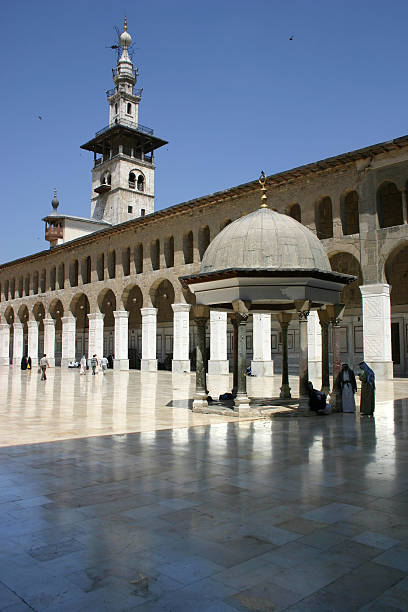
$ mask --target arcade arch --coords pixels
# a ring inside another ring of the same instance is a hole
[[[403,224],[402,194],[393,182],[389,181],[380,186],[377,192],[377,210],[379,226],[383,228],[395,226]]]
[[[359,261],[351,253],[343,252],[339,252],[328,256],[333,271],[353,275],[357,277],[355,281],[348,285],[346,285],[341,294],[341,302],[346,304],[346,310],[352,308],[361,308],[362,302],[361,293],[359,287],[363,282],[361,267]]]

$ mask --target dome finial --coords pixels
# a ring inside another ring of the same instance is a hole
[[[124,21],[124,31],[127,32],[127,17],[125,14]]]
[[[265,171],[261,171],[260,177],[258,181],[261,186],[262,195],[261,198],[261,208],[267,208],[267,199],[265,183],[266,183],[266,176],[264,172]]]
[[[55,214],[59,205],[59,201],[57,197],[56,187],[55,189],[54,187],[54,196],[51,203],[54,210],[54,212]]]

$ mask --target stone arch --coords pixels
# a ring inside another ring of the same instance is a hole
[[[123,276],[129,276],[130,274],[130,266],[131,254],[130,247],[125,247],[127,248],[122,249],[122,266]]]
[[[391,306],[405,305],[408,304],[408,241],[404,241],[393,249],[388,256],[385,262],[384,269],[384,273],[386,281],[391,287]]]
[[[88,355],[88,338],[89,322],[88,315],[90,311],[90,305],[88,297],[85,293],[77,293],[72,299],[70,303],[69,309],[76,319],[76,343],[75,351],[76,359],[79,360],[83,354]]]
[[[165,260],[166,268],[169,268],[174,267],[174,237],[171,235],[166,237],[164,245],[164,256]]]
[[[136,274],[144,273],[143,272],[143,244],[139,242],[135,247],[134,250],[134,254],[135,270]]]
[[[15,278],[12,278],[10,281],[9,287],[10,299],[15,299],[15,287],[16,281],[15,283]]]
[[[70,287],[74,287],[78,286],[79,264],[77,259],[76,259],[71,262],[69,269],[69,275]]]
[[[9,354],[9,363],[12,364],[13,355],[14,337],[13,330],[14,332],[14,326],[15,314],[13,308],[9,305],[4,312],[3,322],[8,323],[10,327]]]
[[[394,183],[390,181],[386,181],[377,189],[377,210],[379,226],[383,228],[395,226],[404,224],[403,223],[402,193]]]
[[[114,279],[116,275],[116,252],[113,248],[108,254],[108,275],[109,279]]]
[[[153,306],[158,309],[157,316],[157,322],[159,323],[173,321],[173,311],[171,306],[175,300],[175,290],[171,282],[166,279],[158,279],[151,287],[149,293]]]
[[[124,290],[122,294],[122,301],[124,309],[129,312],[128,327],[128,349],[129,367],[132,369],[140,369],[141,355],[142,348],[141,345],[141,332],[140,334],[142,320],[141,317],[141,309],[143,306],[143,295],[139,286],[135,284],[129,284]]]
[[[342,291],[340,301],[346,305],[346,308],[361,308],[362,300],[359,286],[363,284],[363,279],[360,262],[350,253],[342,251],[329,255],[329,259],[332,269],[337,272],[353,275],[357,277],[355,281],[345,287]]]
[[[350,190],[341,196],[341,219],[343,235],[359,234],[359,197],[356,190]]]
[[[300,223],[301,223],[301,208],[299,203],[294,203],[289,206],[288,215]]]
[[[15,319],[15,315],[14,310],[11,306],[7,306],[6,310],[4,312],[4,316],[3,314],[4,320],[4,322],[8,323],[9,325],[13,325]]]
[[[220,226],[220,232],[228,225],[233,221],[229,218],[225,218],[221,221]]]
[[[55,322],[55,363],[57,366],[61,365],[62,349],[62,318],[64,315],[64,308],[62,302],[58,299],[54,299],[48,307],[49,313]]]
[[[99,294],[97,300],[98,305],[99,309],[104,315],[104,328],[114,328],[114,317],[113,313],[116,309],[116,297],[114,293],[111,289],[105,288]]]
[[[194,247],[193,234],[191,230],[184,233],[183,238],[183,247],[184,263],[189,264],[193,263],[194,252],[193,254]]]
[[[155,238],[157,239],[152,240],[150,244],[150,251],[151,265],[153,270],[159,270],[160,268],[160,243],[159,239]]]
[[[332,202],[330,197],[327,196],[323,197],[317,202],[315,210],[315,221],[316,225],[317,235],[319,239],[327,239],[333,237],[333,225]]]
[[[211,240],[210,237],[210,230],[208,225],[205,225],[200,227],[198,235],[198,244],[200,260],[202,260],[203,257],[205,252],[209,245]]]
[[[43,323],[45,316],[45,308],[43,302],[37,302],[33,307],[33,315],[35,319],[38,323],[38,356],[42,356],[44,352],[44,323]]]
[[[27,325],[30,315],[29,310],[26,304],[22,304],[19,308],[17,312],[18,320],[22,323],[23,329],[23,348],[22,352],[23,356],[28,357],[28,325]]]

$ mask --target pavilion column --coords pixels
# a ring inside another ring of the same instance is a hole
[[[0,326],[0,365],[9,365],[10,363],[9,354],[10,346],[10,326],[6,323],[2,323]]]
[[[44,354],[46,354],[50,367],[55,367],[55,320],[51,317],[47,317],[43,319],[44,331]]]
[[[196,306],[194,309],[194,320],[196,328],[196,385],[193,403],[193,411],[199,412],[208,408],[208,404],[207,397],[208,397],[206,379],[205,359],[206,349],[206,327],[209,316],[209,309],[205,306]]]
[[[377,380],[388,380],[393,378],[393,368],[391,344],[391,315],[390,292],[390,285],[383,283],[360,286],[360,290],[362,295],[363,329],[364,361],[374,370]]]
[[[31,358],[32,366],[33,367],[38,365],[38,321],[34,320],[35,321],[27,321],[28,331],[28,354]]]
[[[157,371],[156,345],[157,323],[157,309],[152,307],[141,308],[142,322],[142,350],[141,371]]]
[[[227,313],[210,309],[210,359],[208,362],[208,374],[229,374],[229,363],[227,357]]]
[[[251,374],[257,376],[273,376],[274,372],[274,366],[271,357],[271,315],[268,313],[253,313],[252,317],[253,321],[253,359],[251,363]]]
[[[67,367],[69,362],[75,360],[76,346],[76,318],[72,315],[61,318],[62,326],[62,346],[61,363],[61,367]]]
[[[23,338],[24,331],[23,330],[23,324],[19,321],[15,321],[13,325],[13,365],[17,365],[20,366],[23,355],[23,347],[24,343]]]
[[[99,360],[103,355],[103,348],[104,314],[100,312],[96,313],[90,313],[87,315],[89,320],[88,351],[88,359],[90,360],[95,353]]]
[[[189,313],[192,305],[185,303],[176,303],[171,305],[174,313],[173,320],[173,348],[172,371],[180,373],[185,372],[190,372],[189,345]]]
[[[233,326],[233,347],[232,345],[233,353],[233,383],[232,394],[235,396],[237,392],[238,384],[238,327],[239,323],[238,319],[235,315],[231,315],[231,322]]]
[[[299,321],[299,402],[299,413],[305,416],[309,415],[310,410],[309,406],[308,383],[309,379],[308,366],[308,330],[307,326],[310,309],[310,302],[307,300],[294,301]]]
[[[320,379],[322,374],[322,364],[321,359],[322,347],[321,328],[319,322],[318,311],[312,310],[308,318],[308,357],[309,379]]]
[[[330,392],[329,364],[329,322],[327,310],[320,309],[318,312],[319,320],[321,328],[321,344],[322,378],[321,391],[325,393],[327,397]]]
[[[330,395],[331,412],[341,412],[341,389],[339,389],[336,383],[337,378],[341,370],[341,356],[340,333],[340,325],[344,313],[345,305],[343,304],[338,304],[334,305],[329,305],[326,307],[328,312],[330,321],[332,328],[332,366],[333,382],[332,391]]]
[[[241,300],[237,300],[232,302],[236,318],[238,323],[237,328],[237,391],[234,403],[235,410],[242,414],[250,412],[249,399],[247,393],[246,360],[246,328],[249,312],[250,302],[245,302]]]
[[[114,361],[113,366],[115,370],[129,370],[128,339],[128,326],[129,312],[125,310],[121,311],[113,311],[115,327],[114,328]]]
[[[280,392],[280,399],[287,399],[291,398],[291,389],[289,385],[288,353],[288,329],[292,314],[283,312],[278,314],[278,319],[280,324],[282,340],[281,344],[282,350],[282,378]]]

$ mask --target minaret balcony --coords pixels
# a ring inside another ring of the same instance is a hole
[[[55,226],[49,225],[51,226],[46,226],[45,233],[45,240],[50,241],[54,241],[58,239],[62,239],[63,237],[63,231],[61,226],[59,225]]]
[[[103,183],[101,184],[93,190],[99,194],[102,194],[107,192],[111,190],[111,185]]]

